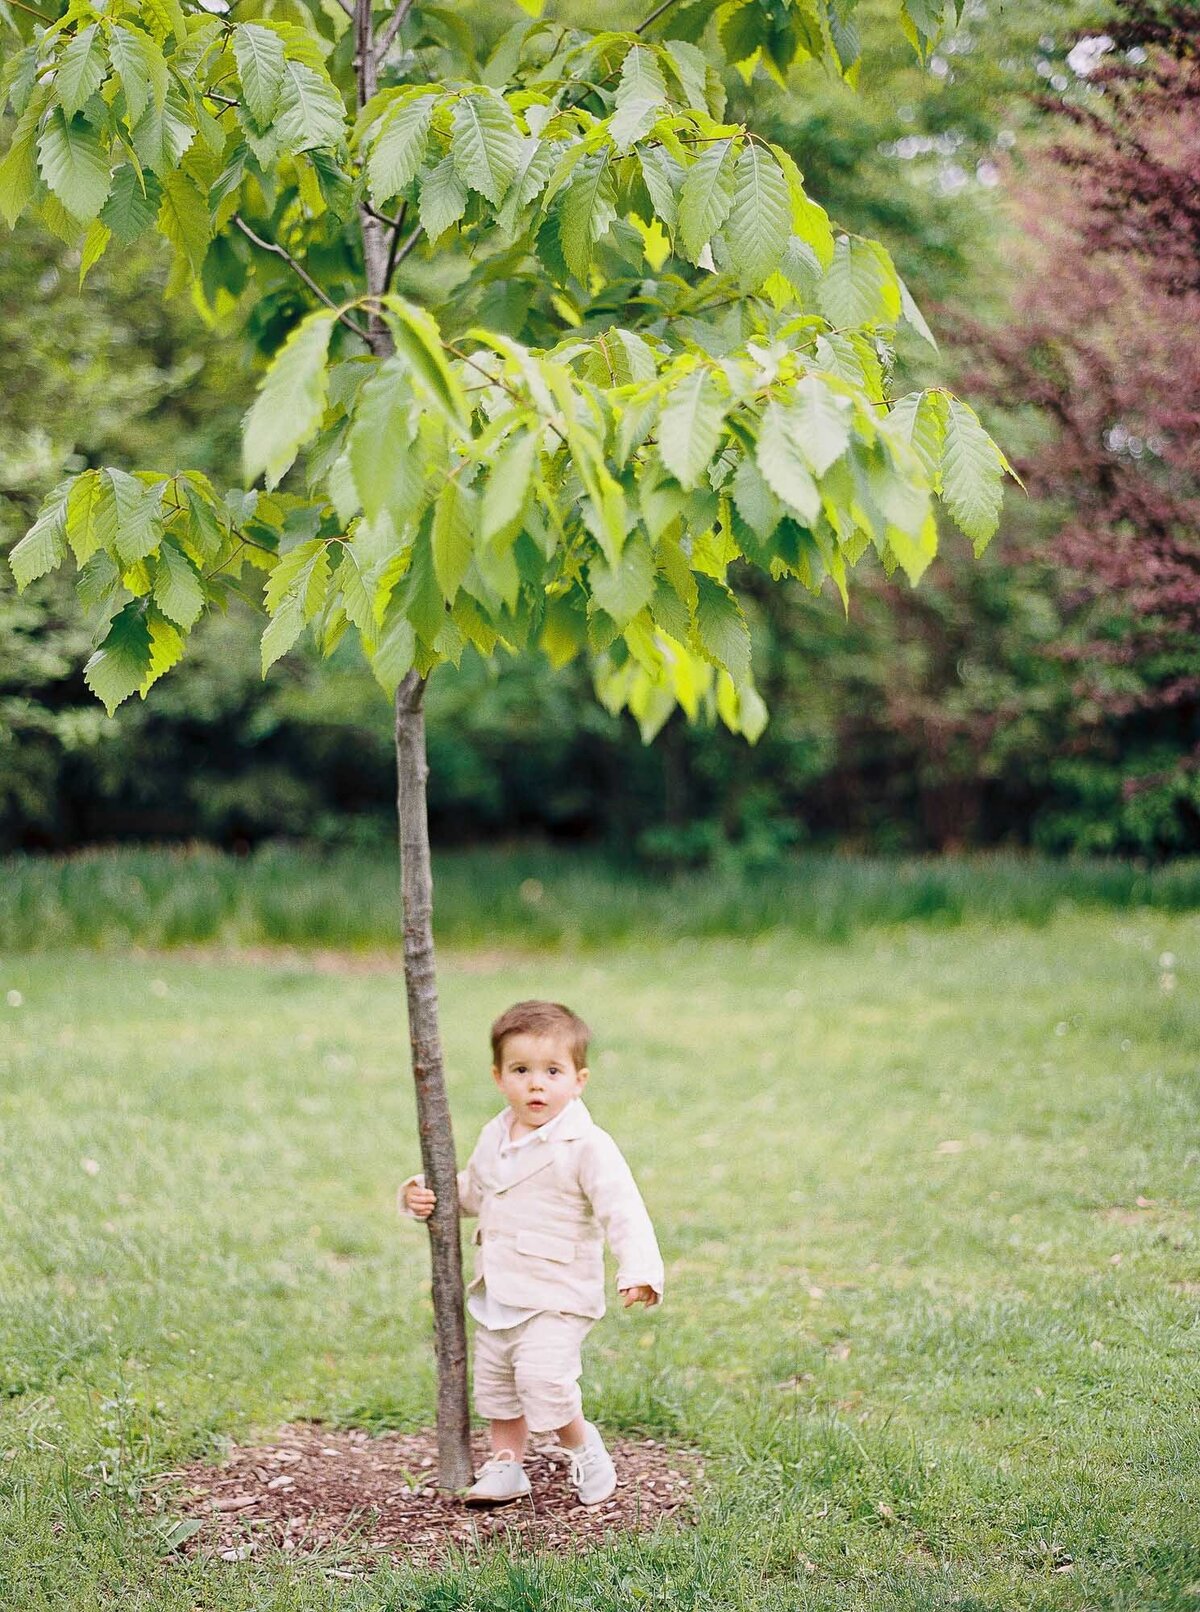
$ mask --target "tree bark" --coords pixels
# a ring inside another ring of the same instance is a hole
[[[443,1072],[432,931],[432,880],[426,795],[427,764],[423,704],[426,680],[410,670],[397,689],[395,706],[399,828],[404,922],[404,963],[421,1156],[427,1184],[436,1193],[436,1206],[429,1220],[437,1375],[437,1424],[440,1488],[460,1489],[472,1482],[466,1366],[466,1342],[455,1145]]]
[[[438,1015],[432,923],[432,880],[426,793],[427,763],[423,705],[426,680],[413,671],[405,677],[395,692],[395,730],[406,993],[421,1156],[427,1182],[436,1195],[436,1207],[429,1221],[437,1378],[438,1484],[446,1490],[464,1489],[472,1480],[466,1371],[466,1341],[455,1144],[444,1078]],[[375,94],[378,82],[378,65],[372,23],[372,0],[354,0],[356,97],[360,108]],[[367,292],[376,297],[387,291],[388,247],[382,222],[363,205],[359,214]],[[368,344],[377,358],[388,357],[393,349],[389,330],[375,308],[368,315]]]

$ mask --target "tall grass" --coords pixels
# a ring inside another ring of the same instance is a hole
[[[801,855],[761,873],[729,869],[657,877],[620,867],[595,854],[523,849],[446,853],[435,858],[435,929],[443,943],[586,947],[652,934],[668,939],[757,935],[776,929],[836,941],[868,928],[914,922],[950,926],[973,920],[1038,924],[1071,910],[1149,908],[1173,913],[1200,909],[1200,859],[1150,869],[1122,862],[1037,860],[1010,854],[934,859]],[[0,949],[25,952],[63,946],[122,947],[135,943],[158,948],[203,943],[352,948],[387,947],[401,943],[395,859],[382,854],[275,845],[240,859],[207,848],[99,850],[62,858],[12,857],[0,864]]]

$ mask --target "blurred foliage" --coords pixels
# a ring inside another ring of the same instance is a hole
[[[1062,509],[1011,499],[1000,541],[980,565],[949,544],[916,594],[865,578],[846,620],[834,599],[745,585],[753,618],[756,676],[773,716],[758,745],[671,721],[654,750],[641,747],[632,723],[596,706],[585,671],[571,666],[553,677],[526,658],[440,668],[429,690],[430,807],[438,842],[535,835],[603,842],[656,864],[766,866],[796,844],[832,842],[891,850],[1005,842],[1156,853],[1164,847],[1152,813],[1127,812],[1119,840],[1103,833],[1122,790],[1122,748],[1078,746],[1095,712],[1081,705],[1058,652],[1069,633],[1047,538]],[[20,600],[0,576],[0,846],[59,847],[118,837],[207,838],[230,845],[285,834],[338,845],[391,841],[394,790],[390,709],[347,649],[329,674],[303,655],[291,656],[266,685],[257,675],[257,623],[231,614],[202,628],[187,662],[117,726],[98,713],[76,671],[87,649],[70,597],[49,578]],[[787,95],[762,80],[729,79],[734,108],[753,97],[755,122],[795,153],[811,190],[846,227],[883,238],[944,341],[940,379],[961,366],[954,330],[1003,315],[1034,264],[1013,249],[1018,224],[1006,200],[1021,183],[1021,162],[1053,126],[1038,91],[1060,100],[1086,90],[1065,56],[1104,16],[1096,6],[967,0],[962,27],[925,72],[884,31],[883,8],[867,5],[861,94],[817,72],[798,73]],[[0,240],[0,302],[21,339],[6,346],[0,401],[0,449],[12,531],[63,465],[176,458],[231,477],[239,412],[228,335],[206,331],[187,304],[140,293],[160,262],[102,261],[82,304],[60,246],[23,232]],[[1015,452],[1054,440],[1038,413],[1000,394],[989,423]]]

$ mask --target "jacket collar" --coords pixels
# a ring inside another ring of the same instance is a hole
[[[574,1099],[555,1126],[553,1137],[540,1144],[535,1141],[517,1151],[513,1176],[497,1191],[504,1192],[526,1180],[552,1162],[558,1144],[579,1139],[593,1127],[594,1122],[582,1099]],[[497,1130],[496,1151],[505,1135],[508,1123],[504,1111],[496,1118]]]

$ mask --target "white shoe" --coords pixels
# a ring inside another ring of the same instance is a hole
[[[522,1465],[510,1450],[503,1450],[487,1460],[477,1475],[477,1480],[464,1496],[465,1504],[473,1506],[491,1506],[507,1504],[531,1494],[531,1485]]]
[[[597,1428],[588,1421],[584,1445],[579,1449],[566,1448],[570,1459],[570,1480],[582,1505],[589,1506],[598,1504],[611,1497],[617,1485],[616,1470]]]

